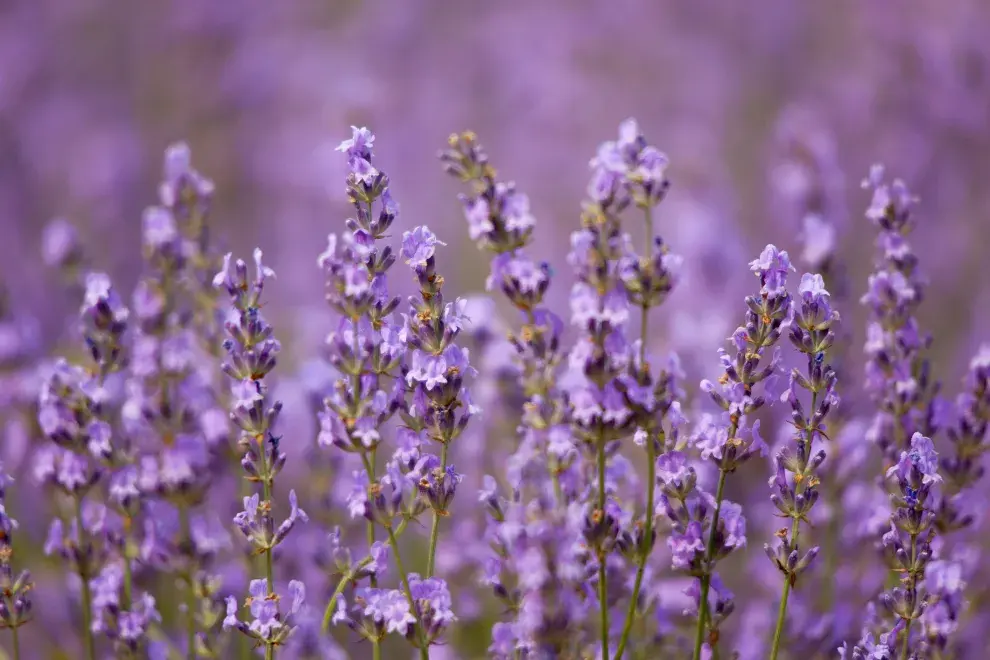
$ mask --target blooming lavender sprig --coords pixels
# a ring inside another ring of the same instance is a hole
[[[608,193],[599,189],[602,168],[597,166],[591,188],[593,201],[586,205],[582,220],[583,229],[573,233],[568,261],[578,276],[570,295],[571,321],[579,329],[580,335],[570,355],[570,379],[567,390],[574,433],[594,458],[597,475],[597,496],[591,504],[587,524],[588,542],[599,565],[599,608],[602,657],[609,657],[609,611],[606,558],[614,547],[618,536],[618,520],[609,515],[607,504],[606,473],[609,443],[632,435],[639,428],[647,425],[646,419],[638,419],[627,403],[627,392],[650,408],[649,393],[640,391],[632,379],[624,380],[633,359],[632,350],[625,333],[629,320],[629,297],[619,273],[620,262],[626,251],[628,236],[623,233],[618,212],[627,201],[620,196],[619,178],[608,176]]]
[[[221,255],[212,241],[210,216],[215,190],[215,184],[193,167],[191,150],[187,143],[179,142],[167,146],[164,158],[164,175],[159,187],[159,203],[173,218],[183,260],[183,268],[178,275],[189,300],[187,312],[203,349],[218,359],[222,351],[223,309],[221,301],[222,292],[212,285],[212,279],[220,265]]]
[[[671,252],[660,236],[654,234],[654,210],[665,197],[670,185],[667,175],[668,157],[648,142],[634,119],[628,119],[619,126],[619,140],[603,142],[591,164],[594,174],[588,191],[604,213],[616,214],[630,202],[643,212],[649,254],[639,255],[633,250],[629,238],[625,238],[624,253],[619,262],[618,277],[630,304],[639,308],[641,321],[638,350],[630,364],[628,377],[618,383],[638,424],[637,443],[646,447],[648,473],[644,523],[637,522],[630,555],[637,567],[626,615],[615,657],[621,658],[626,647],[639,602],[646,566],[654,545],[653,519],[655,514],[656,456],[664,449],[666,433],[663,425],[666,417],[673,410],[671,430],[675,435],[681,420],[676,385],[672,373],[676,371],[676,356],[673,369],[652,373],[647,351],[650,311],[664,302],[676,284],[682,259]]]
[[[672,568],[695,578],[686,592],[695,605],[689,614],[701,617],[703,610],[708,612],[708,639],[702,646],[710,652],[722,623],[734,610],[733,594],[723,586],[716,572],[706,567],[746,545],[746,525],[740,505],[727,501],[723,502],[718,517],[714,516],[717,506],[715,498],[698,485],[696,471],[685,454],[676,450],[670,450],[659,456],[656,462],[657,478],[661,490],[657,509],[670,521],[670,535],[667,541],[671,554]],[[709,575],[707,591],[703,578]],[[715,539],[707,545],[706,539]]]
[[[990,418],[990,346],[982,345],[971,361],[964,383],[965,390],[957,397],[955,404],[956,419],[945,430],[951,443],[952,453],[941,457],[939,462],[940,474],[943,478],[935,507],[935,527],[941,537],[969,529],[976,519],[970,491],[977,485],[984,473],[981,458],[987,450],[986,436]],[[956,630],[963,605],[963,590],[966,585],[962,575],[963,568],[959,561],[939,560],[930,563],[925,575],[926,586],[932,595],[932,601],[922,617],[927,644],[939,654],[947,651],[951,634]]]
[[[12,637],[13,659],[20,660],[19,628],[31,621],[32,602],[30,592],[34,585],[30,572],[25,569],[15,576],[12,564],[13,555],[12,534],[17,527],[17,522],[8,515],[5,506],[6,489],[9,479],[2,471],[2,466],[0,466],[0,629],[10,629]]]
[[[273,336],[273,330],[260,312],[261,298],[266,280],[274,277],[274,271],[263,264],[261,250],[254,251],[255,278],[249,283],[246,264],[240,260],[232,262],[229,254],[224,261],[224,268],[215,276],[214,285],[228,292],[237,317],[224,326],[228,337],[223,343],[228,355],[221,368],[233,380],[234,404],[231,418],[241,431],[240,446],[243,452],[241,462],[247,481],[262,484],[262,493],[244,498],[244,510],[236,515],[233,521],[254,549],[254,553],[265,555],[265,580],[252,581],[251,610],[254,621],[250,626],[238,623],[236,599],[228,598],[224,628],[235,627],[264,646],[267,660],[274,657],[276,648],[284,643],[293,630],[286,622],[299,608],[305,596],[301,583],[290,581],[289,588],[293,595],[293,607],[286,613],[280,613],[273,574],[273,551],[289,535],[296,523],[308,521],[306,513],[298,507],[295,491],[289,493],[290,515],[275,528],[272,496],[275,476],[284,468],[287,457],[281,448],[280,437],[273,433],[282,405],[278,400],[269,406],[266,377],[274,368],[280,344]]]
[[[321,430],[318,439],[321,446],[334,446],[344,451],[360,455],[369,484],[375,482],[377,449],[382,439],[381,429],[400,407],[405,388],[396,372],[406,349],[393,313],[401,301],[389,294],[387,274],[396,259],[391,247],[381,244],[399,214],[399,206],[391,196],[388,176],[372,165],[374,136],[367,128],[352,127],[352,137],[338,145],[348,158],[347,195],[355,210],[355,217],[347,220],[345,234],[328,236],[328,247],[317,259],[326,279],[326,300],[341,316],[337,331],[327,338],[331,363],[341,373],[320,414]],[[375,542],[374,524],[368,521],[367,532],[369,549]]]
[[[356,214],[345,223],[348,231],[339,238],[334,233],[329,236],[327,249],[317,261],[326,276],[326,300],[342,316],[337,330],[328,337],[331,364],[341,373],[320,415],[321,429],[318,443],[360,456],[364,469],[354,474],[359,481],[348,499],[352,515],[366,517],[368,552],[366,559],[352,563],[349,551],[334,558],[340,579],[324,613],[323,626],[351,620],[336,614],[346,608],[345,589],[366,578],[375,590],[384,569],[372,570],[365,568],[386,556],[388,546],[395,552],[397,565],[402,563],[395,544],[406,524],[424,509],[409,474],[420,455],[421,435],[409,429],[399,429],[397,436],[404,441],[381,477],[376,460],[385,425],[405,404],[406,386],[401,369],[406,350],[406,332],[394,313],[401,300],[389,294],[387,274],[397,258],[390,246],[382,244],[400,211],[391,195],[388,176],[372,165],[374,136],[367,128],[352,127],[352,137],[337,147],[348,157],[347,194]],[[372,644],[373,657],[379,657],[381,640],[389,630],[373,626],[351,626]],[[375,540],[376,525],[382,525],[389,535],[387,545]],[[418,613],[412,601],[406,597],[411,612]],[[404,585],[408,584],[407,573],[400,569]],[[415,627],[417,643],[421,642],[420,627]],[[421,653],[427,653],[425,644],[421,644]],[[395,516],[403,518],[394,526]],[[398,595],[407,597],[408,589]]]
[[[789,387],[782,397],[791,407],[791,423],[795,426],[793,454],[787,446],[774,456],[775,473],[768,481],[773,491],[771,499],[782,517],[791,519],[791,529],[783,528],[776,533],[778,540],[772,548],[768,543],[764,547],[769,558],[785,577],[779,612],[771,649],[771,659],[777,658],[785,622],[788,595],[798,578],[813,562],[821,548],[814,546],[802,555],[799,542],[800,522],[810,523],[808,515],[818,499],[818,469],[825,460],[825,451],[814,446],[825,437],[827,416],[839,403],[835,393],[836,375],[831,365],[826,362],[828,352],[834,342],[839,314],[831,308],[830,297],[821,275],[805,273],[799,286],[800,299],[793,302],[790,338],[796,349],[806,357],[805,374],[795,368],[790,376]],[[810,405],[807,412],[799,396],[799,389],[810,393]]]
[[[449,505],[461,477],[448,464],[448,452],[451,444],[464,430],[472,416],[480,412],[473,404],[464,383],[466,377],[477,374],[469,361],[469,351],[456,343],[457,336],[467,321],[463,311],[465,301],[460,299],[445,303],[441,290],[444,280],[436,271],[435,246],[442,244],[427,227],[421,226],[403,234],[401,253],[410,267],[414,269],[420,289],[419,299],[410,299],[410,307],[402,333],[405,337],[411,365],[406,372],[406,382],[412,390],[411,403],[403,416],[407,425],[416,433],[424,432],[429,439],[440,445],[440,461],[430,461],[426,455],[417,469],[425,474],[419,486],[434,513],[428,552],[426,577],[433,577],[440,519],[448,515]]]
[[[936,430],[935,404],[939,386],[932,378],[930,364],[924,354],[932,337],[922,334],[915,316],[922,299],[925,282],[918,269],[918,260],[908,240],[914,224],[912,210],[918,201],[899,178],[890,183],[884,182],[884,167],[875,164],[862,186],[872,190],[872,199],[865,216],[879,228],[877,269],[869,278],[868,291],[860,301],[871,309],[865,348],[868,359],[866,367],[866,386],[878,409],[869,435],[882,452],[887,466],[897,462],[899,453],[907,447],[915,431],[931,436]]]
[[[715,498],[715,509],[704,559],[701,566],[700,608],[694,650],[694,660],[700,659],[706,630],[708,613],[708,588],[716,560],[716,533],[722,507],[722,496],[727,475],[758,453],[766,455],[766,446],[759,434],[759,420],[748,425],[748,417],[768,402],[773,403],[780,359],[780,348],[775,349],[769,364],[761,364],[766,352],[775,346],[790,319],[791,297],[786,288],[786,276],[793,270],[787,253],[769,244],[757,259],[750,263],[750,269],[760,278],[761,288],[759,294],[746,298],[747,310],[746,323],[734,332],[731,339],[735,354],[731,355],[721,348],[719,352],[724,371],[717,386],[709,381],[702,381],[701,387],[724,412],[719,420],[708,418],[704,420],[696,441],[703,459],[711,460],[719,469],[719,478]],[[755,395],[754,387],[762,382],[767,396]]]
[[[938,473],[938,456],[931,439],[916,432],[912,438],[909,449],[901,452],[898,462],[887,471],[886,477],[895,486],[890,498],[894,508],[890,522],[890,530],[882,537],[882,547],[890,568],[901,575],[901,585],[883,594],[882,600],[887,609],[898,619],[890,634],[891,645],[900,636],[901,658],[915,657],[909,654],[918,651],[922,642],[920,638],[911,638],[912,623],[922,616],[930,600],[923,587],[927,568],[933,559],[932,542],[936,534],[935,513],[932,508],[934,487],[943,480]]]
[[[102,505],[85,498],[108,471],[126,461],[124,448],[112,442],[113,431],[109,422],[109,403],[104,380],[123,365],[122,339],[130,315],[106,275],[91,272],[86,279],[86,290],[80,314],[83,338],[94,364],[90,371],[58,361],[41,389],[38,412],[39,426],[52,445],[41,449],[36,457],[35,474],[39,481],[49,484],[73,501],[74,516],[68,535],[63,534],[63,521],[59,518],[53,519],[45,549],[46,554],[58,553],[69,562],[80,578],[84,644],[88,658],[95,658],[91,588],[90,583],[116,547],[121,546],[121,538],[112,525],[106,525],[107,509]]]
[[[543,303],[552,281],[549,263],[534,261],[528,254],[535,223],[528,197],[512,183],[499,181],[487,154],[472,132],[451,135],[448,150],[439,153],[446,171],[470,186],[470,194],[460,195],[470,236],[480,248],[494,254],[486,287],[500,290],[523,318],[523,326],[509,334],[509,340],[516,352],[519,383],[524,397],[519,446],[509,460],[512,467],[508,476],[514,487],[532,486],[539,497],[543,488],[551,483],[555,499],[560,503],[578,494],[577,464],[580,458],[569,432],[569,411],[557,377],[564,355],[562,340],[563,321]]]
[[[959,629],[960,619],[966,605],[964,596],[967,583],[963,576],[965,572],[961,561],[937,559],[929,562],[925,569],[924,584],[929,597],[929,602],[922,614],[923,634],[920,646],[932,656],[938,658],[945,657],[950,649],[950,642],[954,633]]]
[[[519,652],[565,655],[583,647],[582,625],[588,611],[584,600],[587,553],[578,547],[583,543],[583,516],[573,502],[583,488],[580,456],[570,428],[570,412],[557,376],[565,354],[562,341],[563,321],[543,304],[551,283],[551,269],[547,262],[535,262],[527,253],[535,223],[527,196],[510,183],[499,181],[486,153],[472,132],[451,135],[448,149],[439,155],[446,171],[470,186],[470,194],[460,195],[470,236],[481,249],[494,253],[487,288],[500,290],[523,319],[522,326],[508,335],[514,350],[523,408],[519,426],[520,443],[508,461],[507,477],[514,493],[511,502],[497,496],[494,478],[486,475],[479,499],[487,510],[485,535],[492,553],[481,562],[481,583],[490,588],[512,618],[492,627],[492,657],[510,658]]]
[[[963,494],[967,489],[972,488],[983,475],[980,458],[988,448],[986,436],[990,420],[990,345],[983,345],[971,361],[965,380],[965,390],[957,398],[955,405],[956,418],[954,423],[945,429],[952,446],[952,454],[943,456],[940,461],[940,471],[944,480],[938,503],[936,525],[941,535],[967,528],[974,522],[974,513],[966,509],[966,498]]]
[[[208,244],[207,216],[214,186],[191,167],[190,149],[182,143],[166,148],[163,179],[159,191],[161,205],[148,207],[142,217],[142,237],[145,268],[132,296],[136,329],[122,415],[125,428],[141,450],[136,469],[126,469],[119,483],[131,484],[135,470],[138,495],[127,497],[125,515],[131,518],[143,508],[147,509],[141,553],[143,562],[175,574],[184,591],[187,656],[212,653],[213,633],[223,613],[217,590],[220,582],[209,566],[218,548],[229,541],[205,515],[203,504],[224,465],[223,457],[231,453],[227,415],[213,368],[223,351],[219,341],[221,306],[212,280],[220,262]]]
[[[486,538],[493,552],[483,565],[482,580],[515,616],[511,621],[493,625],[490,656],[501,659],[516,658],[521,652],[528,657],[570,657],[579,655],[588,643],[585,624],[594,596],[593,580],[596,572],[585,538],[585,506],[575,501],[563,508],[547,497],[522,502],[517,491],[510,500],[502,496],[493,477],[485,476],[485,488],[478,495],[493,523],[486,528]]]

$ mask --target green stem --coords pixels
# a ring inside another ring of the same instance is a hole
[[[372,656],[373,660],[380,660],[381,656],[380,642],[376,639],[372,639]]]
[[[20,660],[20,652],[19,635],[18,630],[19,626],[15,626],[11,629],[12,633],[12,642],[13,660]]]
[[[634,585],[626,615],[624,626],[614,660],[620,660],[627,645],[636,613],[639,595],[642,585],[646,565],[653,546],[652,540],[653,528],[653,513],[655,490],[655,459],[654,442],[651,433],[646,442],[647,447],[648,469],[647,502],[644,536],[647,545],[639,560]]]
[[[323,618],[322,629],[328,631],[337,600],[353,580],[357,572],[372,561],[370,556],[365,558],[360,562],[349,572],[343,575],[329,601]]]
[[[83,633],[84,645],[86,649],[86,656],[88,660],[95,660],[95,642],[92,632],[92,603],[91,590],[89,581],[88,568],[80,565],[78,570],[81,581],[81,605],[84,629]],[[88,534],[85,529],[82,508],[82,497],[75,497],[75,512],[81,549],[89,546]]]
[[[366,453],[362,453],[362,459],[368,478],[369,485],[373,484],[376,478],[375,473],[375,451],[373,450],[370,454]],[[366,534],[369,551],[375,542],[375,531],[374,522],[368,520],[366,526]],[[377,587],[377,578],[372,575],[370,582],[372,587]]]
[[[599,594],[600,616],[601,648],[601,656],[604,660],[609,658],[609,619],[608,604],[607,571],[605,556],[603,552],[599,551]],[[599,438],[597,456],[598,480],[598,508],[601,515],[605,515],[606,494],[605,485],[605,469],[606,465],[605,448],[606,443],[604,438]]]
[[[324,614],[322,626],[324,632],[328,631],[337,601],[352,581],[357,573],[372,561],[372,557],[369,555],[356,564],[351,571],[343,575],[329,601]],[[399,526],[395,530],[395,538],[400,537],[408,523],[408,519],[403,519]],[[390,539],[389,546],[393,545]]]
[[[194,588],[194,573],[191,566],[186,575],[186,630],[187,644],[186,657],[190,660],[195,660],[196,656],[196,625],[195,608],[196,604]],[[179,506],[180,523],[183,543],[192,543],[190,521],[188,507],[183,504]]]
[[[273,520],[272,481],[267,464],[265,443],[263,435],[258,443],[261,465],[260,475],[263,489],[263,499],[268,508],[267,516]],[[274,595],[273,558],[273,549],[270,545],[264,549],[264,556],[267,591],[268,596]],[[267,643],[265,650],[265,660],[273,660],[275,653],[275,648],[273,644]]]
[[[124,519],[125,530],[125,534],[123,542],[123,556],[124,572],[123,593],[121,606],[123,610],[129,611],[131,607],[132,597],[132,585],[133,581],[130,551],[130,546],[131,542],[130,535],[130,530],[132,522],[129,516]]]
[[[710,562],[713,554],[716,534],[719,519],[727,471],[720,469],[719,479],[716,494],[716,507],[713,515],[709,537],[704,558],[704,573],[701,577],[698,624],[696,629],[695,644],[693,655],[693,660],[700,660],[708,616],[708,596],[710,588],[711,574]],[[737,431],[737,425],[733,424],[730,428],[728,437],[733,438]]]
[[[791,584],[792,580],[790,575],[786,575],[785,577],[772,643],[770,659],[774,660],[778,657],[779,649],[786,617],[786,612]],[[795,518],[792,524],[791,536],[792,542],[796,544],[796,539],[799,532],[799,521]]]
[[[653,506],[655,491],[655,451],[652,430],[648,430],[646,442],[648,465],[647,503],[646,510],[645,530],[646,549],[639,559],[635,580],[622,632],[615,656],[615,660],[620,660],[626,648],[635,617],[645,569],[652,547]],[[639,354],[640,368],[646,370],[646,349],[649,321],[649,305],[644,301],[641,310],[640,341]],[[648,249],[652,251],[653,227],[652,207],[647,206],[645,210],[646,240]]]
[[[911,569],[908,574],[909,588],[912,592],[916,591],[917,585],[917,580],[915,576],[914,569],[917,551],[917,534],[911,534]],[[908,660],[910,651],[910,634],[913,621],[913,618],[908,618],[905,627],[901,650],[901,660]]]
[[[429,654],[425,631],[423,626],[418,608],[411,592],[408,579],[408,575],[405,570],[402,561],[395,532],[390,525],[386,528],[389,535],[389,539],[395,559],[397,569],[399,572],[404,593],[410,606],[410,610],[415,619],[421,633],[420,638],[420,654],[421,660],[429,660]]]
[[[794,576],[791,574],[787,574],[784,581],[771,650],[770,660],[776,660],[779,652],[779,648],[786,619],[786,610]],[[798,547],[798,539],[800,532],[800,520],[795,513],[793,519],[790,539],[792,548],[796,551]],[[811,419],[807,420],[806,440],[808,444],[806,456],[811,450],[811,445],[814,435],[814,430],[811,426]],[[818,391],[812,391],[810,414],[814,415],[817,409]],[[800,494],[803,490],[804,479],[795,483],[795,495]],[[803,464],[802,469],[807,467]]]
[[[435,566],[435,558],[438,540],[441,515],[438,511],[434,510],[431,533],[430,538],[426,577],[433,577]],[[448,457],[448,443],[442,443],[441,458],[441,475],[446,473]]]

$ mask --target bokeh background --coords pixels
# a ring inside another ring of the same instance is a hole
[[[693,378],[716,370],[715,350],[739,321],[742,295],[752,287],[744,265],[769,241],[801,254],[800,226],[811,199],[835,226],[849,285],[843,315],[854,357],[861,346],[863,312],[857,302],[871,266],[872,229],[861,213],[869,201],[858,183],[873,162],[882,162],[921,197],[916,244],[931,285],[920,322],[935,333],[936,372],[955,388],[975,345],[990,336],[986,266],[990,226],[990,4],[982,0],[834,0],[829,2],[684,0],[588,0],[475,2],[444,0],[311,0],[137,3],[108,0],[8,0],[0,5],[0,267],[11,320],[3,341],[28,346],[32,357],[59,351],[78,301],[41,260],[43,229],[54,217],[66,217],[77,227],[89,258],[129,292],[140,271],[140,211],[154,201],[164,147],[179,139],[189,142],[197,168],[217,183],[212,224],[220,241],[240,255],[259,244],[277,273],[266,309],[285,345],[285,390],[292,394],[292,378],[318,351],[332,323],[315,258],[349,212],[344,195],[345,160],[333,150],[355,123],[375,130],[377,164],[389,173],[402,211],[400,229],[426,222],[449,244],[440,253],[449,287],[462,296],[483,291],[487,265],[468,240],[453,182],[441,172],[436,156],[451,131],[476,130],[501,173],[529,194],[538,223],[537,243],[566,279],[567,234],[576,226],[588,176],[587,160],[625,117],[636,117],[649,140],[669,154],[673,187],[656,226],[674,250],[685,257],[685,282],[656,322],[655,348],[679,350]],[[0,460],[20,480],[29,482],[30,433],[17,426],[3,439]],[[7,389],[30,389],[32,382],[13,359]],[[450,648],[455,657],[470,657],[485,644]],[[23,521],[29,535],[43,538],[44,522]],[[312,421],[307,405],[299,405],[299,430]],[[554,295],[565,305],[568,287],[558,282]],[[43,644],[37,658],[55,652]]]

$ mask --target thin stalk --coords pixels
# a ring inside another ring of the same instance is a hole
[[[92,600],[88,572],[85,567],[79,566],[79,574],[81,581],[81,606],[83,618],[83,637],[86,650],[86,659],[95,660],[95,642],[92,632]],[[82,497],[75,497],[75,512],[81,549],[87,547],[89,543],[88,535],[85,529],[82,511]]]
[[[604,553],[599,552],[599,593],[600,615],[601,649],[601,656],[604,660],[609,658],[609,623],[606,561]],[[604,517],[605,511],[606,498],[605,485],[605,438],[600,438],[598,442],[597,460],[598,474],[598,509]]]
[[[12,642],[13,660],[20,660],[20,650],[19,635],[18,630],[19,626],[16,626],[11,629],[12,633]]]
[[[373,660],[380,660],[381,656],[380,642],[376,639],[372,639],[372,656]]]
[[[264,436],[259,436],[258,441],[261,465],[260,472],[263,490],[263,499],[268,507],[268,515],[270,519],[272,515],[272,481],[265,454]],[[267,592],[269,596],[274,595],[273,562],[273,550],[270,546],[265,548],[264,556]],[[275,648],[273,644],[267,643],[265,650],[265,660],[273,660],[275,653]]]
[[[716,507],[713,514],[711,528],[705,554],[705,571],[701,578],[698,622],[696,632],[693,659],[700,660],[708,616],[708,599],[711,577],[711,570],[708,565],[714,552],[715,537],[723,498],[724,487],[727,474],[725,470],[720,469],[719,479],[716,494]],[[729,438],[735,437],[738,425],[734,424],[730,427]]]
[[[130,533],[132,522],[130,516],[124,517],[124,529],[125,535],[123,543],[124,576],[123,589],[123,594],[121,606],[123,610],[130,610],[132,599],[132,586],[133,582],[130,552]]]
[[[778,657],[779,649],[786,617],[786,612],[791,584],[791,578],[789,574],[785,577],[772,643],[770,659],[774,660]],[[792,524],[791,538],[793,542],[797,538],[799,522],[795,518]]]
[[[791,574],[785,577],[771,649],[770,660],[776,660],[786,618],[786,612],[789,595],[792,584]],[[797,549],[798,538],[800,531],[799,518],[795,516],[792,523],[791,536],[791,543],[793,548]],[[810,451],[814,433],[809,419],[807,434],[808,451]],[[811,401],[811,415],[814,415],[817,408],[817,401],[818,395],[817,391],[813,391]],[[796,483],[795,488],[795,494],[801,494],[803,480]]]
[[[325,631],[329,630],[330,622],[338,599],[354,579],[359,572],[372,561],[372,557],[369,555],[356,564],[351,571],[343,575],[329,601],[323,618],[322,629]],[[409,522],[406,517],[395,530],[395,537],[399,538]],[[388,545],[392,545],[391,538]]]
[[[433,517],[428,556],[427,569],[426,577],[433,577],[435,566],[435,558],[439,533],[439,526],[442,515],[435,510],[433,513]],[[441,452],[441,473],[446,474],[448,456],[448,442],[443,442]]]
[[[647,445],[648,469],[647,504],[644,534],[649,550],[641,554],[638,565],[633,589],[621,637],[615,655],[615,660],[620,660],[628,643],[638,604],[638,599],[642,584],[649,553],[653,546],[652,542],[653,526],[653,505],[655,493],[655,459],[654,443],[652,437],[648,437],[646,441]]]
[[[917,585],[917,579],[914,573],[917,551],[917,534],[911,534],[911,570],[908,574],[908,578],[911,592],[916,591]],[[902,660],[908,660],[910,652],[910,634],[913,621],[913,618],[908,618],[905,627],[900,656]]]
[[[634,585],[623,629],[615,656],[615,660],[620,660],[625,650],[635,617],[646,564],[653,546],[652,541],[653,513],[655,490],[655,451],[652,428],[647,433],[646,443],[648,466],[647,498],[645,528],[645,537],[648,548],[639,559]],[[641,315],[639,361],[642,369],[646,369],[646,346],[649,324],[649,306],[644,302],[641,308]],[[649,250],[653,239],[653,224],[652,207],[647,206],[645,210],[646,242]],[[660,436],[664,435],[661,429]]]
[[[268,469],[264,441],[264,436],[257,436],[257,440],[261,465],[260,473],[263,490],[262,496],[264,504],[268,507],[268,516],[272,517],[272,485]],[[264,550],[264,556],[266,575],[267,594],[270,595],[274,593],[273,569],[272,564],[272,549],[269,547]]]
[[[375,469],[374,452],[362,454],[362,459],[368,478],[369,486],[375,482]],[[366,535],[369,551],[375,542],[375,535],[374,522],[368,520],[366,526]],[[373,575],[370,580],[372,588],[377,586],[377,579]]]
[[[546,396],[547,392],[545,374],[537,378],[534,364],[528,360],[523,363],[525,390],[525,395],[530,402],[534,395]],[[564,503],[564,499],[559,471],[552,468],[549,472],[553,487],[555,502],[558,507]],[[535,327],[536,323],[536,318],[532,309],[525,309],[527,325]],[[547,461],[550,465],[550,458],[547,454]]]
[[[196,634],[195,602],[194,583],[194,577],[191,569],[186,576],[186,628],[187,646],[186,657],[190,660],[195,660],[196,656],[195,644]],[[184,543],[192,543],[190,521],[188,508],[184,504],[179,506],[180,525]]]
[[[356,365],[355,371],[351,376],[351,389],[354,397],[353,416],[358,418],[360,412],[358,402],[360,398],[361,386],[361,365]],[[370,454],[362,454],[362,459],[368,476],[369,486],[376,480],[376,459],[376,452],[374,448]],[[358,329],[359,317],[351,317],[353,334],[352,351],[356,359],[360,352],[360,345]],[[375,532],[374,523],[369,520],[366,524],[366,534],[369,551],[375,541]],[[377,587],[377,578],[372,576],[370,582],[372,587]],[[369,203],[368,211],[370,220],[373,206]]]
[[[420,654],[421,660],[429,660],[429,652],[424,629],[419,611],[411,592],[408,579],[408,575],[403,566],[395,532],[391,526],[387,526],[387,530],[395,559],[397,569],[399,572],[404,593],[410,606],[410,610],[415,618],[421,633]]]

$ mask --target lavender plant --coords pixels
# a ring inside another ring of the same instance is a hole
[[[399,212],[392,199],[387,176],[372,165],[374,136],[366,129],[353,128],[353,137],[339,146],[349,159],[348,196],[358,216],[349,220],[343,255],[337,256],[337,235],[330,235],[329,248],[318,260],[327,275],[327,300],[343,316],[339,331],[328,338],[332,351],[332,364],[349,377],[339,379],[321,417],[321,442],[360,456],[363,470],[355,471],[357,482],[347,502],[352,516],[367,519],[368,558],[353,565],[348,552],[334,552],[341,578],[327,608],[323,624],[345,622],[372,644],[372,656],[380,657],[381,642],[389,632],[406,637],[424,660],[454,618],[447,583],[433,576],[441,519],[447,515],[461,477],[447,460],[450,444],[460,435],[475,410],[462,383],[473,370],[468,361],[469,354],[454,342],[464,323],[461,303],[445,303],[441,291],[444,281],[436,269],[435,249],[442,244],[425,225],[403,233],[400,255],[414,271],[420,292],[400,324],[392,315],[400,301],[388,295],[386,273],[396,259],[390,247],[377,248],[375,242],[383,238]],[[428,508],[433,514],[424,579],[404,567],[398,538],[410,521],[416,521]],[[398,411],[404,424],[395,431],[396,449],[379,478],[376,461],[385,423]],[[381,589],[377,581],[389,553],[394,557],[401,589]],[[349,611],[344,591],[366,577],[370,585],[355,590],[356,612]],[[431,441],[440,445],[440,457],[425,452],[422,447]],[[375,541],[378,526],[384,530],[388,544]]]
[[[268,387],[265,379],[274,368],[280,344],[273,336],[273,330],[259,310],[266,280],[274,277],[274,271],[263,264],[261,249],[254,250],[255,278],[249,283],[246,263],[241,260],[232,261],[229,254],[225,257],[224,267],[215,277],[214,286],[225,289],[237,316],[225,325],[227,336],[223,345],[228,354],[221,369],[233,382],[233,407],[230,417],[240,430],[241,463],[246,479],[253,483],[260,482],[262,491],[243,498],[244,508],[233,520],[256,554],[264,557],[265,578],[251,581],[247,601],[252,619],[250,624],[238,619],[237,597],[228,596],[224,629],[236,629],[264,647],[266,660],[273,660],[277,648],[283,645],[292,633],[291,619],[299,610],[305,599],[305,586],[297,580],[290,580],[287,587],[292,604],[283,610],[276,588],[273,565],[274,552],[298,523],[308,521],[307,514],[298,507],[295,491],[289,491],[290,513],[276,528],[274,510],[274,481],[288,459],[274,430],[282,405],[280,401],[269,404]]]
[[[459,251],[424,225],[405,227],[369,130],[355,127],[338,149],[347,163],[346,194],[353,215],[334,230],[318,260],[333,321],[318,382],[292,398],[292,364],[309,362],[298,336],[280,343],[268,318],[275,273],[255,249],[254,268],[229,254],[221,260],[209,228],[214,186],[192,167],[188,146],[169,147],[158,202],[142,218],[143,269],[127,307],[107,275],[89,271],[82,240],[67,223],[53,224],[45,235],[46,258],[83,296],[76,352],[48,366],[39,388],[34,473],[49,494],[48,565],[31,566],[34,521],[18,529],[8,511],[6,476],[0,479],[0,627],[9,628],[15,659],[27,644],[23,626],[51,605],[37,594],[59,571],[70,573],[67,616],[78,628],[77,657],[235,657],[388,657],[597,658],[839,657],[912,659],[965,657],[960,631],[980,614],[977,503],[990,409],[987,349],[973,357],[954,406],[943,400],[919,317],[924,281],[909,241],[917,201],[903,184],[871,171],[869,219],[880,231],[878,258],[863,301],[868,314],[865,379],[844,373],[838,314],[846,303],[835,230],[820,215],[839,216],[836,198],[800,192],[806,274],[790,289],[791,258],[771,243],[748,265],[760,288],[744,299],[746,317],[719,352],[719,376],[690,389],[675,353],[659,358],[679,308],[667,299],[693,291],[677,257],[656,233],[675,166],[627,119],[590,161],[591,181],[565,257],[572,277],[551,267],[556,254],[539,251],[535,208],[521,188],[500,178],[474,133],[454,134],[439,159],[465,189],[459,199],[469,238],[486,254],[487,286],[515,316],[505,341],[496,340],[495,302],[451,293],[460,282],[443,258]],[[770,596],[741,586],[731,566],[747,547],[747,534],[766,534]],[[770,496],[746,497],[755,457],[770,455],[763,428],[781,438],[771,458]],[[850,539],[875,538],[889,571],[877,571],[875,553],[852,553]],[[307,410],[316,429],[306,455],[296,432]],[[14,577],[12,534],[17,528],[18,562],[31,568]],[[734,612],[748,615],[739,625],[759,643],[735,635]],[[247,541],[231,548],[227,525]],[[479,424],[480,402],[496,411]],[[767,510],[787,522],[777,531]],[[866,441],[879,447],[872,466]],[[558,313],[566,297],[570,325]]]
[[[838,314],[830,307],[829,296],[821,276],[805,273],[799,287],[800,303],[793,301],[790,338],[797,350],[805,355],[807,364],[805,374],[795,368],[791,374],[788,388],[783,397],[791,407],[795,446],[793,455],[786,447],[774,456],[775,473],[769,481],[774,491],[770,498],[782,516],[791,520],[790,531],[785,527],[778,530],[775,546],[763,546],[769,558],[784,575],[784,583],[770,655],[774,660],[778,654],[786,618],[788,597],[799,576],[808,569],[820,550],[816,545],[802,555],[799,539],[801,521],[810,524],[808,516],[818,499],[818,470],[827,455],[823,449],[815,449],[816,439],[820,448],[825,432],[827,415],[838,403],[835,372],[826,361],[828,352],[834,342],[835,334],[833,327],[838,321]],[[810,405],[807,413],[799,397],[799,390],[810,392]]]

